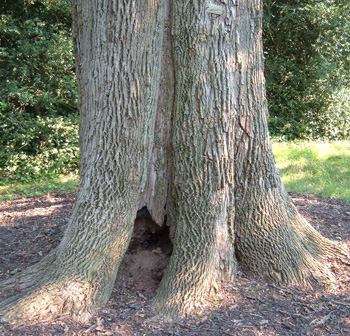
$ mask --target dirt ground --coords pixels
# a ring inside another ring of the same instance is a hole
[[[328,261],[330,266],[336,277],[335,281],[322,288],[279,287],[266,283],[241,267],[235,282],[225,284],[220,292],[212,298],[211,305],[204,307],[193,316],[170,322],[166,322],[155,319],[152,304],[156,289],[168,261],[169,245],[166,239],[166,231],[155,233],[152,227],[145,229],[143,225],[145,219],[140,219],[135,231],[135,235],[120,270],[111,299],[100,311],[98,315],[88,324],[78,324],[63,319],[51,323],[35,324],[23,327],[0,324],[0,335],[30,335],[37,336],[60,335],[114,335],[118,336],[145,335],[203,335],[207,336],[224,335],[350,335],[350,279],[349,262],[341,262],[336,258]],[[75,193],[58,193],[39,197],[25,198],[0,203],[0,281],[7,278],[36,262],[58,244],[74,203]],[[325,236],[349,247],[350,239],[350,205],[337,200],[297,194],[291,194],[294,203],[307,220]],[[0,293],[0,300],[4,297],[5,293]]]

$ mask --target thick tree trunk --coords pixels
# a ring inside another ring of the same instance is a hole
[[[24,272],[18,280],[18,285],[24,292],[2,304],[0,312],[6,312],[7,318],[20,320],[37,316],[43,318],[64,313],[72,313],[83,319],[107,301],[112,290],[119,266],[128,246],[133,229],[133,225],[147,181],[149,163],[151,159],[158,98],[164,19],[164,6],[161,1],[112,1],[73,1],[75,49],[80,98],[79,107],[81,115],[80,134],[81,157],[80,162],[80,186],[74,211],[60,245],[39,264]]]
[[[240,72],[238,102],[238,114],[234,132],[235,136],[235,210],[235,239],[237,254],[244,262],[251,269],[275,282],[282,283],[304,283],[311,278],[326,279],[332,276],[322,261],[322,258],[338,251],[334,244],[324,238],[301,217],[291,202],[281,182],[272,152],[268,132],[268,118],[262,62],[263,58],[261,31],[262,24],[261,1],[244,1],[240,7],[240,19],[238,23],[238,30],[240,34],[240,46],[237,51],[237,61]]]
[[[176,227],[173,252],[168,269],[161,283],[157,296],[156,305],[161,313],[170,315],[191,310],[194,306],[202,301],[223,277],[233,279],[236,267],[234,251],[234,182],[233,178],[234,148],[234,126],[237,113],[236,93],[238,89],[236,79],[235,43],[236,39],[234,9],[231,2],[226,6],[218,6],[224,15],[212,14],[204,1],[183,2],[175,0],[172,4],[172,28],[176,86],[173,122],[172,127],[173,134],[172,141],[173,154],[170,196],[171,200],[170,225]]]
[[[277,283],[306,283],[311,277],[319,280],[331,277],[330,273],[322,262],[322,257],[341,251],[334,244],[324,238],[299,215],[290,201],[277,172],[268,134],[267,121],[268,117],[263,73],[262,32],[262,3],[258,0],[244,1],[226,1],[218,7],[198,1],[188,3],[174,2],[172,11],[176,87],[175,106],[173,125],[173,158],[171,195],[172,199],[171,224],[176,222],[176,229],[174,249],[167,271],[160,285],[155,304],[161,313],[167,315],[188,312],[205,298],[221,279],[234,277],[237,256],[251,269]]]
[[[261,39],[261,0],[256,0],[194,1],[147,0],[143,1],[93,0],[74,0],[76,62],[80,96],[81,126],[80,130],[81,148],[80,188],[75,208],[60,246],[40,262],[1,286],[15,285],[23,292],[0,305],[0,314],[12,321],[56,316],[65,313],[85,318],[106,302],[111,292],[118,269],[129,243],[137,210],[146,205],[155,221],[161,225],[167,212],[174,246],[168,268],[159,287],[155,304],[160,314],[174,315],[188,312],[205,299],[221,280],[234,278],[237,263],[236,256],[252,269],[279,283],[305,282],[311,277],[323,279],[330,276],[319,258],[339,251],[334,245],[322,237],[303,220],[292,205],[282,185],[276,169],[268,136]]]

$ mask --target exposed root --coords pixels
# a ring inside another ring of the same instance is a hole
[[[0,282],[0,289],[5,290],[12,289],[15,291],[23,291],[36,285],[39,279],[43,280],[47,274],[47,271],[50,265],[52,265],[56,257],[54,249],[53,251],[44,257],[37,263],[27,268],[21,272],[15,275],[8,279],[4,280]]]
[[[0,315],[1,321],[17,324],[27,324],[34,321],[46,321],[51,320],[60,316],[68,315],[80,322],[84,322],[88,320],[95,311],[93,300],[93,290],[90,284],[78,281],[71,280],[67,281],[62,280],[57,282],[43,284],[19,294],[9,298],[0,304]]]
[[[64,315],[69,315],[75,320],[80,321],[84,321],[88,320],[95,310],[93,302],[96,290],[91,283],[75,278],[73,274],[69,274],[66,276],[59,276],[55,270],[54,263],[56,256],[55,249],[39,262],[26,269],[17,275],[0,283],[0,288],[4,291],[11,291],[16,294],[0,303],[0,321],[21,325],[25,325],[30,324],[36,321],[48,321]]]
[[[349,256],[348,251],[346,250],[340,245],[324,237],[303,218],[299,214],[295,214],[294,220],[290,220],[291,228],[294,232],[297,240],[294,244],[295,251],[290,252],[290,256],[296,260],[291,260],[286,266],[286,268],[292,268],[289,273],[282,282],[287,283],[296,283],[305,285],[311,282],[325,283],[330,280],[334,280],[334,275],[329,269],[326,260],[335,257],[348,258]],[[293,265],[297,265],[298,267],[294,268]],[[300,262],[299,267],[298,262]]]
[[[303,242],[298,242],[296,245],[294,250],[286,252],[282,250],[278,258],[281,258],[277,263],[271,262],[261,274],[266,275],[272,282],[283,285],[297,285],[308,286],[317,283],[321,284],[334,279],[334,275],[327,266],[326,258],[331,256],[329,253],[325,254],[320,254],[318,250],[317,253]],[[285,253],[283,257],[280,256]]]
[[[193,251],[186,256],[183,250],[179,246],[183,247],[185,244],[178,244],[175,248],[169,264],[160,284],[157,293],[154,303],[158,316],[164,319],[171,319],[190,314],[196,313],[206,307],[211,306],[213,300],[214,300],[221,281],[228,279],[227,272],[228,268],[232,272],[236,270],[236,260],[230,257],[229,253],[226,254],[226,264],[221,264],[221,257],[217,253],[216,246],[212,247],[208,245],[201,249],[197,249],[197,252]],[[232,273],[230,279],[231,281],[234,274]],[[227,251],[231,252],[231,248]]]
[[[192,284],[187,281],[182,281],[188,285],[186,289],[179,281],[173,281],[167,276],[161,283],[154,302],[154,307],[159,317],[165,319],[170,319],[189,314],[205,304],[209,296],[210,292],[207,285],[203,283]]]
[[[324,237],[300,216],[297,212],[293,212],[293,216],[289,217],[281,228],[274,228],[270,231],[261,231],[253,230],[246,233],[255,244],[248,244],[238,237],[236,241],[237,245],[237,251],[241,254],[241,258],[248,267],[253,271],[267,278],[274,283],[285,285],[301,285],[306,286],[316,282],[322,284],[334,279],[334,276],[327,266],[326,260],[335,256],[348,257],[348,252],[342,247],[336,243]]]

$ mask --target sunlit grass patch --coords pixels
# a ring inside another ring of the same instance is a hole
[[[350,203],[350,141],[322,142],[315,142],[299,141],[297,142],[273,142],[273,150],[282,180],[288,191],[319,195],[325,197],[332,197],[345,200]]]
[[[319,195],[325,197],[332,197],[345,200],[350,203],[350,141],[324,142],[315,142],[300,141],[296,142],[273,142],[273,150],[282,180],[288,191],[309,194]],[[21,197],[37,196],[56,191],[72,191],[77,189],[79,177],[75,172],[67,175],[53,175],[45,176],[25,182],[13,180],[0,179],[0,201],[8,199],[13,199]]]
[[[39,179],[34,179],[26,182],[13,180],[3,179],[0,180],[0,201],[15,199],[20,197],[39,196],[49,193],[60,191],[73,191],[77,189],[78,185],[78,175],[74,173],[72,173],[65,175],[52,175],[40,177]]]

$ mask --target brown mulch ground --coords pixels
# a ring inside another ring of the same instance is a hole
[[[161,245],[162,235],[154,235],[140,226],[121,267],[111,299],[94,319],[88,324],[83,325],[62,320],[51,323],[22,327],[0,324],[0,335],[117,335],[129,336],[136,335],[291,335],[350,335],[350,278],[349,263],[342,263],[335,259],[330,261],[330,265],[336,276],[336,280],[323,289],[282,288],[265,283],[242,268],[234,283],[226,284],[214,300],[211,305],[194,316],[174,322],[163,322],[154,319],[151,304],[164,267],[167,262],[167,256]],[[0,203],[0,280],[5,279],[36,262],[50,250],[56,246],[72,209],[75,197],[74,193],[57,193],[57,194],[22,199]],[[302,214],[325,236],[347,246],[350,242],[350,204],[335,200],[297,194],[291,194],[292,199]]]

